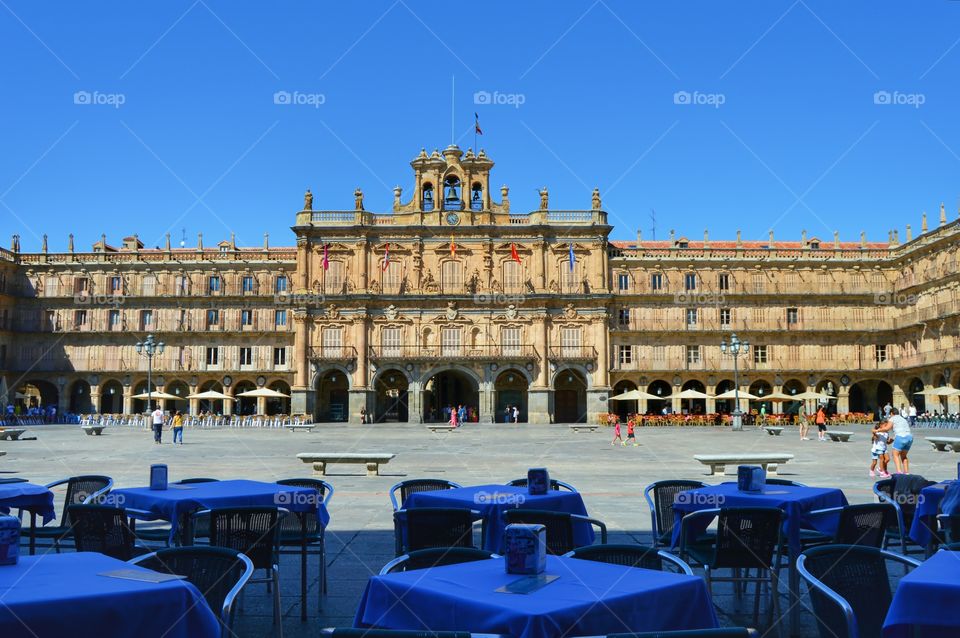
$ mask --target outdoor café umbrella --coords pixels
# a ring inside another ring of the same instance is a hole
[[[735,400],[737,397],[737,393],[733,390],[729,390],[725,392],[715,396],[714,399],[725,400]],[[745,391],[739,391],[738,395],[740,399],[756,400],[760,397],[758,397]]]
[[[257,398],[261,397],[270,398],[289,398],[289,395],[283,393],[278,391],[266,388],[258,388],[258,389],[242,392],[236,395],[242,397],[252,397]]]
[[[837,398],[823,393],[812,391],[806,391],[792,396],[793,400],[805,400],[828,401]]]
[[[689,399],[701,399],[714,398],[713,396],[693,389],[686,389],[675,395],[671,395],[670,398]]]
[[[645,399],[657,399],[662,398],[640,390],[634,389],[609,398],[608,400],[617,401],[627,401]]]
[[[131,396],[132,399],[141,400],[145,400],[149,399],[156,400],[181,400],[185,397],[182,397],[159,391],[155,391],[149,394],[145,392]]]
[[[203,392],[189,395],[185,398],[189,399],[212,400],[236,400],[235,398],[218,391],[210,390]]]
[[[920,395],[929,396],[945,397],[960,395],[960,390],[944,386],[943,387],[926,389],[915,393]]]
[[[773,392],[765,396],[759,396],[755,399],[762,402],[770,401],[771,402],[782,402],[800,400],[799,395],[788,395],[781,392]]]

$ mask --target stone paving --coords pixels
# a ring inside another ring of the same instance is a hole
[[[285,636],[317,636],[321,627],[350,625],[367,579],[395,556],[389,486],[406,478],[441,477],[463,484],[502,483],[525,475],[528,467],[547,466],[552,476],[577,486],[591,515],[605,521],[611,533],[610,542],[649,542],[650,516],[641,492],[651,481],[669,478],[695,478],[710,483],[720,481],[691,457],[694,453],[757,452],[790,452],[796,458],[779,468],[779,476],[811,485],[841,487],[851,503],[873,501],[869,474],[869,425],[846,426],[857,433],[849,443],[811,441],[800,441],[795,427],[776,438],[750,426],[742,433],[718,428],[638,428],[639,447],[610,446],[611,430],[575,434],[565,425],[468,425],[455,432],[433,434],[417,424],[359,425],[328,424],[307,433],[270,429],[218,429],[185,431],[185,446],[171,446],[168,431],[163,446],[155,446],[148,430],[114,427],[98,437],[84,435],[77,426],[30,426],[25,436],[37,436],[35,441],[0,441],[0,470],[15,470],[36,484],[78,474],[103,473],[112,476],[119,488],[146,485],[150,463],[168,463],[172,480],[194,476],[271,480],[312,475],[311,467],[296,460],[296,453],[310,451],[369,451],[397,453],[396,459],[381,468],[380,477],[366,477],[363,465],[332,465],[326,478],[337,490],[330,504],[331,521],[328,531],[329,591],[318,611],[318,574],[314,556],[309,571],[308,623],[300,622],[298,556],[285,556],[281,566]],[[956,477],[959,454],[936,452],[921,438],[944,431],[916,430],[911,460],[914,472],[936,480]],[[243,614],[238,616],[235,628],[238,636],[273,636],[270,601],[262,586],[253,586],[245,598]],[[751,624],[752,597],[747,595],[741,615],[729,590],[716,589],[721,622],[726,625]],[[816,635],[812,617],[805,609],[801,617],[801,635]]]

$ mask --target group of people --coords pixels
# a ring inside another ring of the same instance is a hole
[[[444,416],[451,426],[456,427],[461,426],[464,422],[475,421],[473,409],[461,404],[456,407],[452,405],[444,407]]]
[[[826,427],[828,419],[825,404],[820,404],[813,418],[818,430],[818,441],[826,441]],[[800,440],[810,440],[807,436],[809,429],[809,423],[802,411],[799,418]]]
[[[168,418],[163,410],[158,407],[151,413],[152,423],[152,428],[154,436],[154,442],[158,445],[162,444],[162,435],[165,424],[169,424],[173,434],[173,445],[183,445],[183,434],[184,418],[182,414],[179,410],[175,411],[173,415]]]
[[[34,418],[42,418],[49,422],[56,422],[57,407],[51,404],[46,406],[35,405],[23,406],[19,403],[8,402],[5,411],[7,418],[11,419],[15,417],[24,416]]]
[[[612,414],[608,414],[608,423],[612,424],[614,428],[614,437],[610,444],[615,446],[619,440],[620,446],[627,446],[629,441],[634,446],[638,446],[635,434],[635,425],[632,420],[628,420],[627,425],[627,438],[625,441],[621,436],[621,426],[619,418],[616,414],[610,413]]]
[[[519,423],[519,414],[520,416],[519,408],[516,406],[507,405],[504,411],[504,423]]]
[[[909,412],[906,417],[896,408],[890,407],[886,420],[879,423],[872,429],[870,477],[878,475],[882,478],[890,477],[888,470],[889,456],[893,457],[896,474],[910,474],[910,465],[908,454],[913,442]],[[888,445],[892,454],[888,455]]]

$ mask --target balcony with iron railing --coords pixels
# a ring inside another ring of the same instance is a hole
[[[451,358],[473,360],[520,361],[529,361],[540,359],[534,345],[513,345],[493,344],[475,345],[447,344],[445,345],[417,345],[373,346],[369,347],[369,358],[376,361],[419,360],[435,360]]]
[[[341,345],[331,346],[317,346],[309,348],[308,357],[314,361],[339,362],[354,361],[357,357],[357,351],[354,346],[346,345]]]
[[[549,350],[550,359],[556,361],[594,361],[597,357],[597,351],[595,347],[591,346],[551,346]]]

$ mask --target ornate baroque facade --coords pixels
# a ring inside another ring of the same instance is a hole
[[[800,241],[726,241],[671,236],[667,241],[609,241],[611,229],[597,191],[583,211],[551,208],[547,188],[541,190],[538,211],[511,212],[508,187],[490,188],[491,159],[452,147],[413,159],[414,184],[409,199],[396,187],[392,213],[367,212],[358,188],[353,210],[315,210],[309,190],[293,226],[296,248],[237,248],[232,240],[204,249],[201,236],[194,248],[145,248],[135,235],[112,248],[103,237],[89,252],[50,252],[25,253],[15,236],[11,250],[0,252],[0,392],[19,392],[65,411],[133,412],[145,406],[133,397],[146,389],[147,359],[135,353],[134,342],[153,332],[167,347],[153,362],[155,388],[179,397],[213,388],[232,396],[263,385],[292,396],[288,401],[253,399],[232,402],[164,401],[164,408],[306,413],[320,420],[358,419],[362,408],[379,420],[422,421],[443,418],[443,406],[463,404],[474,409],[481,421],[501,420],[506,406],[519,406],[522,420],[563,422],[591,419],[608,409],[608,397],[634,387],[669,399],[609,404],[611,411],[727,411],[732,401],[675,398],[683,389],[717,394],[733,388],[733,359],[720,351],[720,340],[734,332],[751,342],[750,352],[738,361],[740,389],[759,396],[817,390],[836,397],[830,404],[841,412],[872,410],[885,403],[926,402],[916,391],[946,384],[960,387],[958,264],[959,221],[948,222],[941,206],[939,224],[901,242],[894,231],[885,243],[802,236]],[[959,410],[957,405],[933,399],[921,408]],[[773,412],[798,408],[790,402],[768,406]]]

